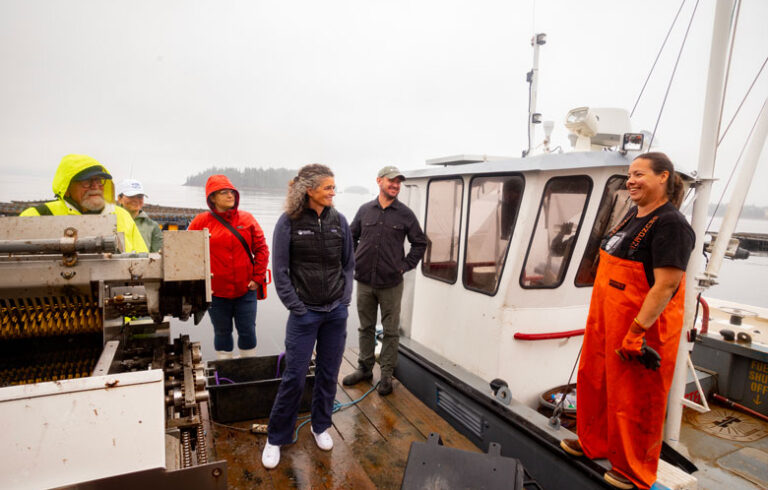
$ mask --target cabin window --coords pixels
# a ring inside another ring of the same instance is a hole
[[[593,286],[596,274],[601,240],[609,230],[621,220],[632,205],[626,186],[627,177],[623,175],[617,175],[609,178],[602,196],[594,225],[591,231],[584,255],[578,269],[575,280],[575,285],[580,287]]]
[[[426,276],[451,283],[456,281],[458,274],[458,258],[461,206],[463,194],[463,181],[459,178],[430,181],[428,185],[425,230],[428,240],[428,244],[422,264],[422,273]]]
[[[524,185],[522,176],[507,175],[505,176],[485,176],[472,178],[470,189],[465,256],[463,271],[463,282],[466,288],[492,295],[496,293],[504,265],[506,255],[518,213]]]
[[[554,288],[559,286],[563,281],[584,214],[592,183],[588,176],[554,177],[546,184],[524,266],[519,282],[523,288]]]

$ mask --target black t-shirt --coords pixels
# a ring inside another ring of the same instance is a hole
[[[649,287],[654,285],[653,268],[674,267],[682,270],[686,269],[690,255],[695,243],[695,233],[685,218],[671,203],[667,202],[649,214],[641,218],[636,218],[637,208],[632,207],[622,221],[623,225],[604,239],[601,248],[608,253],[619,258],[642,262]]]

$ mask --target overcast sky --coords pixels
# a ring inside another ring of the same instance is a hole
[[[532,63],[531,34],[544,31],[549,38],[540,55],[539,112],[556,123],[555,143],[568,147],[562,122],[569,109],[580,106],[632,108],[680,2],[671,0],[641,1],[397,1],[206,1],[0,0],[0,174],[52,174],[62,155],[81,152],[97,158],[117,176],[182,183],[185,177],[213,165],[298,167],[308,162],[325,162],[336,171],[338,184],[372,183],[377,168],[389,163],[408,169],[423,166],[425,159],[462,153],[516,156],[526,147],[527,85],[524,78]],[[701,0],[656,138],[680,168],[690,170],[696,167],[714,0]],[[743,0],[724,116],[729,119],[768,53],[768,1]],[[687,1],[655,74],[634,116],[635,129],[653,129],[679,46],[695,1]],[[720,151],[717,174],[725,179],[768,92],[768,73],[763,73]],[[768,205],[768,155],[764,154],[748,203]]]

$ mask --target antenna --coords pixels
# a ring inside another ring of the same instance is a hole
[[[531,70],[527,74],[527,81],[529,84],[529,99],[528,122],[528,149],[522,154],[525,156],[530,155],[532,142],[535,141],[535,125],[541,123],[541,114],[536,112],[537,94],[539,48],[546,43],[546,33],[537,33],[532,37],[531,42],[534,51],[533,66]]]
[[[545,137],[543,141],[543,150],[546,154],[550,152],[550,148],[551,136],[554,126],[554,121],[544,121],[542,125],[544,131]]]

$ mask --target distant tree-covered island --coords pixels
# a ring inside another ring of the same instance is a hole
[[[293,169],[279,168],[246,168],[240,169],[232,167],[213,167],[196,174],[188,176],[184,185],[189,186],[204,186],[207,180],[211,175],[222,174],[227,176],[234,185],[239,188],[262,189],[274,189],[285,190],[288,184],[297,174],[297,170]]]

